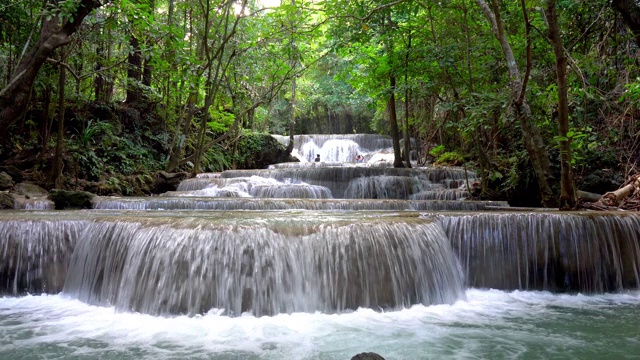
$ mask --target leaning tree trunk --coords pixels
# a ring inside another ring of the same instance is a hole
[[[34,46],[22,59],[18,65],[8,85],[0,91],[0,139],[9,133],[8,130],[26,110],[34,80],[43,64],[56,48],[69,43],[73,34],[77,31],[84,18],[92,11],[101,6],[100,0],[80,0],[76,9],[69,17],[61,21],[55,16],[49,19],[43,18],[39,38]]]

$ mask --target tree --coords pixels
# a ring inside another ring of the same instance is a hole
[[[490,6],[483,0],[476,0],[491,27],[493,33],[500,46],[507,65],[510,81],[511,99],[510,106],[516,118],[520,122],[523,140],[536,176],[540,193],[542,205],[546,207],[555,207],[558,200],[553,189],[555,181],[551,168],[551,162],[541,134],[531,115],[531,111],[526,100],[526,91],[530,70],[530,58],[527,62],[528,66],[525,76],[522,76],[512,48],[505,31],[499,6],[497,0],[492,0]]]
[[[558,23],[558,19],[556,9],[556,0],[547,0],[546,5],[546,17],[549,29],[549,39],[553,48],[556,61],[556,67],[558,95],[558,137],[560,146],[561,181],[560,209],[574,209],[576,206],[576,196],[573,181],[571,165],[571,138],[568,137],[569,127],[569,109],[568,104],[567,73],[567,61]]]
[[[4,137],[9,133],[8,129],[23,115],[27,108],[33,83],[41,67],[56,49],[70,42],[72,36],[79,28],[85,17],[95,9],[101,6],[101,2],[97,0],[59,1],[47,1],[40,27],[40,31],[38,40],[30,51],[21,60],[9,82],[0,92],[0,137]]]

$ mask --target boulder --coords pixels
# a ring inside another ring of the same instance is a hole
[[[190,174],[186,172],[169,173],[162,171],[155,173],[155,182],[150,187],[151,192],[157,194],[164,193],[170,191],[175,191],[182,180],[189,178]]]
[[[47,196],[48,192],[40,186],[30,183],[26,182],[22,182],[14,185],[13,191],[18,194],[23,195],[27,198],[31,198]]]
[[[48,198],[55,203],[55,210],[74,209],[92,209],[92,200],[96,195],[88,192],[82,191],[72,191],[56,189],[52,189],[49,194]]]
[[[5,172],[0,172],[0,190],[6,190],[12,188],[14,184],[14,182],[11,176]]]
[[[10,193],[6,192],[0,192],[0,210],[5,210],[14,209],[15,207],[15,202],[13,197]]]
[[[16,167],[12,165],[4,165],[0,166],[0,172],[4,172],[8,174],[15,182],[20,182],[23,180],[23,176],[21,171]]]

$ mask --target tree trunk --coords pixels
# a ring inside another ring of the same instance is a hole
[[[103,102],[105,97],[105,79],[101,71],[103,67],[104,43],[100,42],[96,49],[96,62],[94,68],[96,72],[96,76],[94,79],[94,90],[95,98],[96,102]]]
[[[409,56],[411,50],[411,46],[412,40],[411,34],[409,34],[407,45],[407,49],[405,57],[405,88],[404,115],[403,130],[404,152],[404,157],[407,168],[411,168],[411,144],[409,134],[409,103],[410,95],[408,78]]]
[[[130,32],[129,41],[130,51],[128,55],[127,83],[125,103],[135,103],[142,99],[140,84],[142,73],[142,61],[141,52],[138,39]]]
[[[152,80],[153,66],[151,65],[152,59],[150,55],[152,51],[148,50],[153,46],[153,40],[150,36],[146,38],[145,42],[147,49],[147,54],[144,58],[144,65],[142,71],[142,84],[150,88]],[[154,10],[156,6],[155,4],[155,0],[149,0],[149,9],[151,9],[151,21],[153,22]]]
[[[401,155],[401,149],[399,139],[399,134],[397,117],[395,99],[396,77],[391,73],[389,74],[390,84],[390,93],[388,101],[388,108],[391,130],[391,134],[394,152],[394,167],[399,168],[404,167]]]
[[[102,5],[99,0],[81,0],[73,14],[68,18],[61,21],[55,16],[50,19],[43,19],[38,40],[32,49],[22,59],[18,65],[14,74],[9,82],[0,92],[0,139],[9,133],[9,129],[26,110],[33,83],[42,65],[55,49],[70,42],[72,34],[76,32],[85,17],[92,11]]]
[[[63,152],[64,126],[65,108],[65,90],[66,74],[65,67],[61,65],[64,60],[64,54],[62,51],[60,57],[58,88],[58,123],[55,156],[52,169],[51,180],[56,188],[61,188],[62,182]]]
[[[40,158],[44,158],[48,149],[48,144],[51,136],[50,119],[51,97],[51,89],[50,85],[45,85],[43,91],[43,101],[42,118],[42,122],[40,125],[41,129],[42,147]]]
[[[640,5],[637,0],[613,0],[612,3],[613,8],[618,11],[621,15],[626,24],[630,29],[635,36],[635,40],[638,47],[640,47]]]
[[[296,80],[297,76],[295,75],[292,80],[291,95],[291,110],[289,128],[289,138],[290,140],[286,150],[289,155],[294,150],[295,121],[295,116],[296,94]],[[291,37],[291,62],[292,72],[295,74],[295,70],[299,59],[297,55],[295,39],[292,32]],[[291,5],[294,9],[296,5],[295,0],[291,0]],[[293,23],[292,28],[293,30]]]
[[[392,141],[394,152],[394,167],[399,168],[404,167],[399,139],[399,131],[397,117],[395,98],[396,84],[396,78],[394,73],[392,63],[389,64],[390,69],[388,75],[389,76],[390,92],[387,104],[387,109],[389,116]],[[384,48],[388,58],[388,61],[391,61],[391,57],[394,50],[394,46],[392,37],[393,31],[393,25],[390,12],[387,14],[383,21],[383,28],[385,29],[387,38],[384,43]]]
[[[512,100],[510,105],[521,125],[523,141],[531,162],[538,183],[542,207],[557,207],[557,198],[554,193],[553,188],[556,181],[551,170],[551,163],[543,139],[537,126],[531,116],[529,107],[525,100],[526,85],[527,81],[521,77],[520,72],[511,47],[504,30],[498,5],[497,0],[492,0],[492,8],[483,0],[476,0],[491,26],[494,35],[499,42],[509,71]]]
[[[292,91],[291,98],[291,103],[290,107],[291,109],[289,127],[289,138],[290,140],[286,150],[290,155],[294,148],[295,122],[295,114],[296,92],[296,77],[292,78],[292,82],[291,91]]]
[[[564,210],[575,209],[577,204],[576,197],[576,192],[574,187],[571,164],[571,139],[566,136],[569,130],[568,101],[568,94],[566,74],[567,62],[563,46],[557,18],[556,7],[556,0],[547,0],[547,7],[546,16],[549,28],[549,37],[556,59],[556,68],[558,91],[558,129],[560,142],[561,184],[560,205],[560,209]]]

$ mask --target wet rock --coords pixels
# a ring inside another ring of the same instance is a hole
[[[173,173],[169,173],[162,171],[160,171],[155,174],[155,181],[150,187],[152,192],[157,194],[160,193],[164,193],[170,191],[175,191],[182,180],[189,178],[190,174],[186,172]]]
[[[0,172],[0,190],[6,190],[12,188],[14,184],[13,180],[11,176],[5,172]]]
[[[383,357],[376,353],[370,352],[365,352],[356,355],[351,358],[351,360],[385,360]]]
[[[72,209],[92,209],[92,200],[96,195],[88,192],[82,191],[70,191],[66,190],[52,189],[49,194],[48,198],[55,203],[55,210]]]
[[[14,185],[13,191],[18,194],[23,195],[27,198],[33,198],[47,196],[48,192],[40,186],[31,183],[24,182]]]
[[[15,205],[15,203],[13,197],[10,193],[6,192],[0,192],[0,210],[5,210],[14,209]]]
[[[0,166],[0,172],[4,172],[8,174],[15,182],[20,182],[23,180],[23,176],[21,171],[16,167],[12,165],[7,165],[3,166]]]

